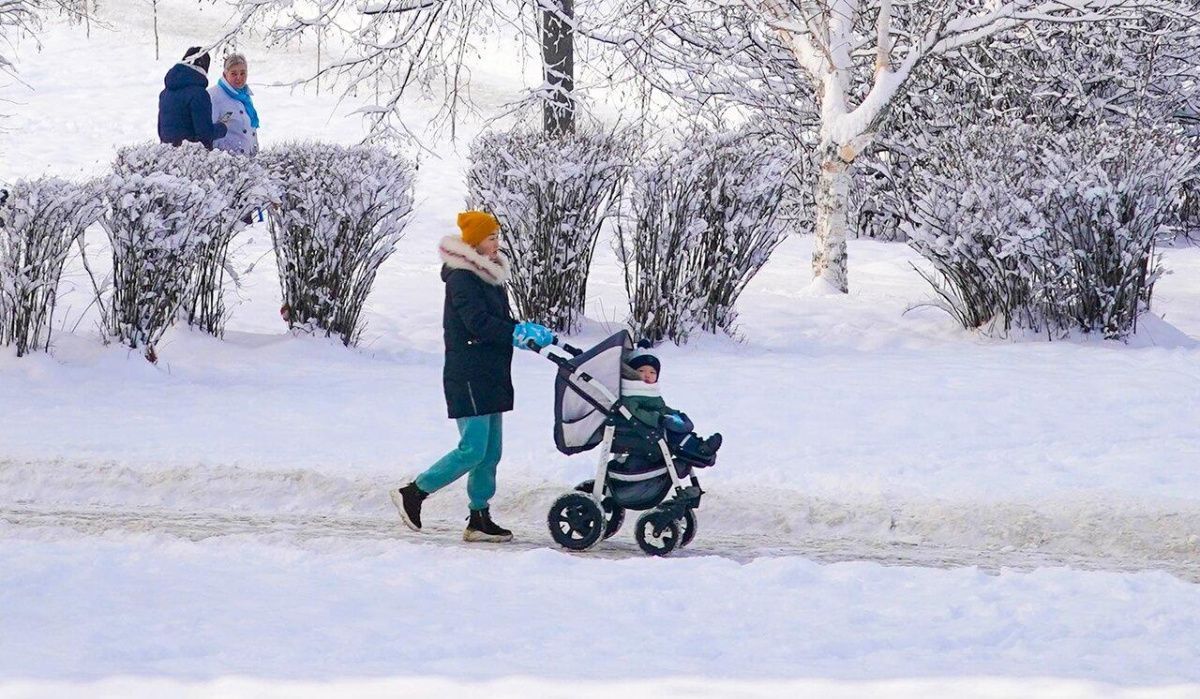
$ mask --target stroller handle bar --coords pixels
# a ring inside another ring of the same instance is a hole
[[[527,341],[526,345],[530,350],[548,357],[553,358],[558,355],[551,354],[545,351],[553,347],[567,353],[570,357],[577,357],[584,351],[566,343],[560,341],[559,337],[555,334],[551,344],[543,348],[532,340]]]

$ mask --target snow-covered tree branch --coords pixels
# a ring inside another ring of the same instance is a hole
[[[18,35],[33,35],[37,27],[38,18],[35,12],[34,0],[0,0],[0,72],[11,74],[15,73],[14,61],[15,57],[13,53]]]
[[[472,92],[472,61],[479,57],[479,49],[489,40],[519,38],[524,51],[543,60],[544,84],[530,88],[523,102],[546,106],[548,128],[571,131],[574,106],[574,8],[572,0],[319,0],[310,3],[297,0],[238,0],[240,15],[234,30],[216,43],[231,41],[244,31],[264,32],[269,42],[281,45],[315,40],[332,60],[319,59],[319,66],[297,78],[295,85],[336,82],[344,95],[369,102],[358,110],[367,120],[373,137],[409,139],[415,131],[400,118],[402,101],[415,96],[439,101],[430,125],[435,133],[448,132],[453,138],[463,118],[478,111]]]
[[[32,37],[35,41],[35,45],[43,16],[54,11],[72,20],[90,21],[91,0],[0,0],[0,73],[16,74],[15,63],[15,56],[17,41],[20,37]]]
[[[816,144],[797,143],[797,148],[812,149],[819,164],[816,187],[816,241],[812,273],[837,290],[847,291],[846,242],[850,167],[874,141],[899,96],[905,93],[915,72],[934,56],[948,57],[963,48],[1030,23],[1082,24],[1160,15],[1195,23],[1199,14],[1194,4],[1154,0],[935,0],[919,2],[884,0],[743,0],[737,4],[719,0],[633,0],[614,15],[614,27],[593,32],[591,37],[606,41],[624,56],[624,65],[649,72],[655,88],[675,98],[701,103],[718,100],[769,113],[774,106],[791,103],[791,115],[815,112]]]

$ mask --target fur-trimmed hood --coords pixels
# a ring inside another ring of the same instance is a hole
[[[474,248],[455,235],[443,237],[439,244],[439,253],[444,263],[452,269],[462,269],[473,273],[489,284],[496,286],[501,286],[509,280],[511,272],[510,264],[506,257],[501,253],[499,262],[495,262],[480,253]]]

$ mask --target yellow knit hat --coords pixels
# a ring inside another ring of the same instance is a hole
[[[458,214],[457,223],[461,231],[462,240],[473,247],[477,246],[501,228],[498,220],[491,214],[480,211],[467,211]]]

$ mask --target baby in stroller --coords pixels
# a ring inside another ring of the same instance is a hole
[[[672,453],[687,460],[707,464],[712,463],[722,443],[722,436],[718,432],[703,440],[693,431],[694,425],[685,413],[669,408],[663,399],[658,385],[661,363],[657,356],[641,348],[624,358],[621,381],[621,404],[627,408],[635,419],[652,428],[661,428]]]

